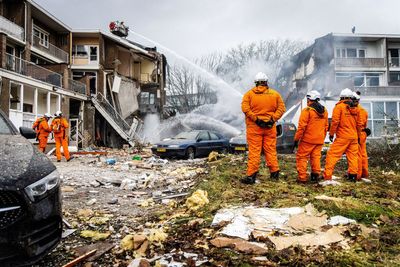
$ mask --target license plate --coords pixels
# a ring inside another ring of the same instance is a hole
[[[164,148],[157,148],[157,152],[166,152],[166,149]]]
[[[244,147],[236,147],[233,149],[243,151],[247,149]]]

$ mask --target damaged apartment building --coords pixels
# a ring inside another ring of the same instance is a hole
[[[61,110],[70,123],[70,146],[85,147],[93,144],[114,147],[119,147],[126,142],[132,145],[142,140],[143,117],[150,113],[162,116],[165,103],[165,74],[166,58],[154,48],[148,48],[112,34],[96,30],[73,30],[32,0],[2,0],[0,6],[0,108],[6,113],[17,128],[21,126],[31,127],[36,118],[47,112],[54,114],[57,110]]]
[[[384,135],[389,134],[391,130],[398,128],[400,97],[400,66],[399,62],[400,42],[400,35],[368,34],[346,34],[332,33],[315,40],[313,44],[296,55],[282,67],[279,79],[284,82],[286,89],[289,93],[285,99],[288,107],[293,107],[293,122],[297,123],[301,107],[305,105],[304,97],[309,90],[319,90],[331,116],[334,104],[338,101],[340,91],[346,87],[361,92],[361,104],[367,110],[369,115],[368,126],[372,131],[370,138],[379,138]]]

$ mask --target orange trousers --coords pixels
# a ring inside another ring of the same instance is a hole
[[[347,157],[348,163],[348,174],[358,174],[358,139],[352,139],[336,138],[330,148],[327,154],[325,166],[324,177],[325,180],[331,180],[334,168],[337,162],[342,156],[345,152]]]
[[[251,126],[247,128],[247,140],[249,153],[248,155],[247,172],[247,176],[253,175],[254,173],[259,171],[259,167],[261,159],[261,151],[264,151],[267,166],[271,172],[275,172],[279,170],[278,159],[277,161],[276,143],[277,133],[275,125],[269,129],[264,129],[257,126]]]
[[[303,181],[308,181],[307,172],[307,167],[308,161],[310,158],[311,168],[311,172],[314,173],[320,174],[321,170],[321,162],[320,164],[321,156],[322,144],[312,144],[305,142],[300,142],[296,155],[296,166],[298,174],[298,180]]]
[[[365,133],[362,133],[360,140],[360,144],[358,144],[358,155],[357,153],[358,159],[358,165],[357,180],[361,180],[361,178],[366,178],[369,176],[368,167],[368,158],[366,144],[366,140],[367,138]]]
[[[48,138],[46,137],[40,137],[38,138],[39,140],[38,148],[41,152],[45,153],[45,150],[48,142]]]
[[[57,160],[61,160],[61,145],[63,148],[63,152],[64,156],[68,161],[70,158],[70,156],[68,148],[68,140],[67,138],[59,137],[54,137],[56,145],[56,154]]]

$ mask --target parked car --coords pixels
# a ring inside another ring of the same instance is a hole
[[[293,123],[287,122],[279,122],[276,124],[277,132],[277,153],[293,153],[294,147],[294,136],[296,132],[296,127]],[[246,133],[243,133],[238,136],[231,138],[229,143],[230,145],[230,153],[242,153],[248,150],[248,147],[246,139]]]
[[[217,151],[223,153],[227,153],[229,148],[229,141],[219,134],[214,132],[203,130],[194,130],[192,131],[186,131],[180,133],[174,137],[163,141],[156,144],[152,147],[152,152],[157,155],[161,157],[174,157],[192,159],[196,157],[206,156],[212,151]]]
[[[25,138],[35,138],[36,134],[32,129],[21,127],[20,131],[23,136],[19,135],[16,129],[0,109],[0,266],[12,266],[29,265],[37,261],[53,249],[61,241],[62,227],[62,216],[60,192],[60,177],[56,168],[46,156],[40,152]]]

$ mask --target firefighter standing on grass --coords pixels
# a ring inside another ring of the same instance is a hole
[[[359,110],[359,117],[361,125],[361,130],[359,138],[358,155],[358,167],[357,180],[360,180],[362,178],[367,178],[369,174],[368,169],[368,157],[367,153],[366,144],[367,136],[371,135],[371,131],[368,127],[367,129],[368,119],[368,112],[359,104],[360,98],[360,94],[362,94],[358,91],[353,93],[353,97],[352,99],[355,107],[356,106]]]
[[[60,162],[61,160],[61,145],[63,148],[63,154],[67,161],[71,159],[68,148],[68,137],[66,132],[69,125],[66,119],[62,117],[62,112],[58,110],[55,114],[55,118],[53,120],[51,124],[51,128],[54,134],[54,137],[56,145],[56,151],[57,161]]]
[[[298,175],[297,181],[300,183],[305,183],[308,181],[307,172],[307,162],[310,158],[311,166],[311,171],[310,180],[313,182],[317,182],[321,171],[321,152],[329,125],[328,120],[328,113],[325,108],[319,103],[320,97],[320,93],[314,90],[306,94],[307,102],[307,107],[302,110],[299,120],[297,131],[294,138],[295,142],[295,147],[299,146],[296,155],[296,164]]]
[[[359,115],[359,109],[355,107],[351,98],[353,97],[353,93],[350,89],[346,88],[340,92],[340,100],[333,109],[332,120],[329,132],[329,140],[334,143],[330,147],[327,154],[324,175],[324,180],[331,180],[334,168],[337,162],[345,152],[348,162],[348,179],[356,182],[358,170],[358,148],[360,129],[361,124]],[[335,134],[337,136],[333,142]]]
[[[36,132],[37,136],[37,141],[39,142],[38,147],[38,148],[41,152],[45,153],[46,148],[48,140],[48,137],[51,132],[51,129],[48,123],[49,119],[52,117],[50,113],[45,113],[43,117],[37,119],[34,123],[32,127]]]
[[[247,172],[247,176],[241,180],[242,183],[249,184],[254,184],[259,170],[261,151],[265,152],[264,153],[267,165],[270,171],[270,175],[272,179],[277,180],[279,176],[279,167],[277,157],[276,147],[277,131],[274,123],[279,120],[285,111],[285,106],[280,94],[276,91],[268,87],[268,77],[262,71],[256,75],[255,80],[256,86],[250,90],[243,96],[242,103],[242,110],[246,117],[246,134],[249,152],[248,157]]]

